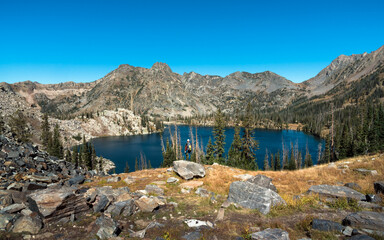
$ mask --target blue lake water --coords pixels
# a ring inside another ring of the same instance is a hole
[[[150,160],[152,167],[156,168],[160,166],[162,162],[161,137],[160,133],[154,133],[156,134],[129,136],[113,137],[105,137],[93,139],[92,142],[94,145],[98,156],[102,156],[111,160],[116,164],[116,173],[123,173],[127,161],[130,167],[130,171],[134,171],[136,158],[140,159],[141,153],[148,160]],[[319,143],[324,149],[324,140],[304,133],[299,131],[289,130],[277,130],[255,129],[254,133],[254,137],[259,143],[259,148],[256,152],[257,163],[259,168],[263,168],[263,164],[266,152],[276,154],[279,150],[282,154],[283,142],[286,149],[290,149],[292,144],[297,145],[304,158],[307,145],[309,151],[315,164],[318,160],[318,153]],[[210,136],[213,139],[212,133],[213,127],[196,127],[198,137],[200,143],[202,140],[205,149]],[[188,138],[190,138],[190,126],[178,126],[182,145],[184,146]],[[225,128],[226,137],[225,141],[226,143],[225,150],[227,154],[233,139],[234,128]],[[170,133],[167,126],[163,134],[164,145]],[[196,133],[195,127],[193,127],[193,133]],[[172,133],[174,127],[171,126]]]

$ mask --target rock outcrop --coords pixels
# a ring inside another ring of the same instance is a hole
[[[359,201],[363,201],[366,199],[365,195],[350,188],[342,186],[324,185],[314,185],[316,186],[311,186],[308,191],[308,193],[313,193],[318,194],[323,197],[343,198],[352,199]]]

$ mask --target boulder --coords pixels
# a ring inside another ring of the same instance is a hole
[[[378,173],[376,170],[372,170],[361,168],[357,168],[359,169],[355,169],[353,170],[364,175],[370,175],[374,176],[379,174]]]
[[[267,240],[265,239],[272,240],[290,240],[288,232],[285,231],[277,228],[273,229],[268,228],[268,229],[259,232],[253,233],[251,235],[251,239],[260,240]]]
[[[73,214],[77,214],[85,211],[89,209],[84,198],[82,196],[74,194],[71,188],[64,187],[57,189],[52,188],[41,190],[35,191],[29,195],[28,200],[31,211],[37,212],[43,217],[45,222],[50,222],[59,220],[66,217],[70,217],[72,213]]]
[[[335,231],[341,233],[344,229],[344,227],[339,223],[327,220],[317,219],[313,219],[312,224],[312,229],[313,229],[321,231]]]
[[[129,185],[130,184],[134,183],[136,181],[135,178],[134,178],[130,176],[128,176],[128,177],[124,179],[124,182]]]
[[[21,216],[21,217],[17,219],[12,230],[13,232],[18,233],[25,232],[33,234],[37,234],[40,230],[42,228],[42,224],[41,220],[37,217],[32,218],[31,216]]]
[[[146,212],[153,212],[154,208],[155,209],[160,205],[154,199],[146,197],[147,196],[142,196],[141,198],[135,201],[135,203],[139,208],[141,211]]]
[[[109,205],[111,202],[108,198],[107,196],[103,195],[102,195],[98,197],[98,200],[93,207],[94,213],[101,212],[105,210]]]
[[[358,201],[365,200],[365,195],[350,188],[342,186],[326,185],[314,185],[316,186],[311,186],[308,191],[308,193],[313,193],[318,194],[321,196],[326,197],[341,198],[354,199]]]
[[[253,183],[246,181],[247,182],[238,181],[231,183],[229,191],[228,201],[235,203],[243,207],[253,209],[258,209],[261,213],[265,214],[269,213],[271,207],[277,205],[282,204],[286,204],[284,200],[275,192],[270,189],[263,187],[261,187]]]
[[[6,207],[1,210],[3,212],[10,213],[14,213],[18,212],[22,210],[27,207],[23,204],[21,204],[15,203],[17,204],[13,204]]]
[[[163,195],[164,194],[164,190],[156,185],[150,184],[151,185],[146,185],[145,189],[148,193],[149,194]]]
[[[184,179],[189,180],[195,177],[204,177],[206,173],[205,170],[204,166],[200,164],[188,161],[182,160],[178,160],[180,161],[174,161],[173,164],[173,171],[175,172]]]
[[[196,194],[201,196],[202,197],[208,197],[210,196],[210,192],[204,188],[200,188],[202,187],[198,188],[195,192]]]
[[[67,181],[67,184],[70,186],[78,184],[81,184],[85,181],[85,177],[82,175],[78,175],[72,178]]]
[[[262,175],[259,174],[247,180],[247,181],[262,187],[270,189],[275,192],[277,192],[277,191],[276,187],[272,184],[272,179],[266,176]]]
[[[384,213],[380,212],[375,212],[363,211],[361,212],[351,213],[343,219],[343,225],[348,226],[350,226],[356,228],[360,228],[373,230],[380,231],[384,231]]]
[[[117,237],[118,234],[120,230],[118,227],[118,224],[114,220],[110,218],[105,216],[102,216],[98,218],[95,223],[100,227],[97,233],[97,236],[101,239],[109,239],[113,237]]]
[[[384,194],[384,182],[382,181],[380,182],[376,182],[374,183],[374,187],[375,193],[378,193],[376,194],[380,193]]]
[[[113,183],[121,181],[121,177],[117,176],[109,178],[107,180],[108,183]]]
[[[125,216],[129,216],[133,215],[135,209],[135,205],[133,200],[131,198],[130,200],[118,202],[116,202],[109,207],[106,212],[110,213],[112,217],[116,217],[121,215]]]

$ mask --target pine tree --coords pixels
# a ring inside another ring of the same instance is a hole
[[[320,164],[322,164],[329,163],[331,159],[331,150],[330,135],[328,134],[326,138],[325,145],[325,153],[323,157],[319,163]]]
[[[165,151],[164,150],[162,154],[163,156],[163,160],[162,167],[169,167],[173,165],[173,161],[177,160],[176,159],[176,155],[174,151],[174,148],[171,146],[170,145],[169,141],[167,140]]]
[[[240,136],[240,127],[236,125],[233,140],[233,141],[228,152],[228,158],[227,165],[230,166],[236,167],[241,161],[241,152],[242,144]]]
[[[214,154],[215,148],[214,150],[214,145],[212,143],[211,137],[209,137],[209,139],[206,149],[206,153],[205,157],[204,164],[206,164],[210,165],[214,163],[214,158],[215,160]]]
[[[28,131],[27,120],[25,116],[22,112],[21,110],[18,110],[12,114],[10,117],[9,123],[12,133],[14,133],[17,139],[22,142],[29,142],[30,140],[31,134],[29,130]]]
[[[294,154],[293,149],[291,149],[291,154],[288,164],[288,169],[291,170],[296,170],[296,164]]]
[[[225,138],[225,124],[224,116],[222,113],[220,109],[218,109],[215,115],[214,122],[213,135],[215,140],[214,144],[215,150],[215,162],[222,164],[226,163],[225,162],[224,154]]]
[[[139,159],[135,158],[135,171],[138,171],[139,169],[138,160]]]
[[[298,153],[297,165],[297,169],[301,169],[303,167],[301,166],[302,160],[302,154],[300,150]]]
[[[42,121],[43,119],[43,121],[41,125],[41,132],[42,130],[41,136],[42,144],[47,150],[49,143],[50,139],[52,136],[51,137],[50,127],[48,119],[48,115],[44,113]]]
[[[126,164],[124,169],[124,173],[129,173],[129,169],[130,170],[128,162],[126,160]]]
[[[92,169],[96,169],[96,168],[97,162],[96,164],[97,158],[96,151],[94,145],[93,145],[91,153],[91,157]]]
[[[246,110],[246,114],[243,123],[243,131],[242,144],[241,161],[238,168],[242,168],[248,170],[257,170],[258,168],[256,161],[255,151],[258,149],[258,143],[255,139],[254,141],[253,132],[253,126],[251,109],[251,105],[249,103]]]
[[[52,156],[55,156],[61,159],[63,158],[63,146],[61,142],[59,127],[57,123],[54,128],[52,140],[52,144],[48,144],[51,145],[48,151]]]
[[[274,163],[275,167],[275,171],[277,171],[281,170],[281,162],[280,157],[280,153],[279,150],[277,154],[275,154],[275,165]]]
[[[305,158],[305,167],[307,168],[313,166],[313,162],[312,159],[311,154],[307,151]]]
[[[270,167],[268,157],[268,151],[266,148],[266,152],[264,162],[264,170],[267,171],[271,168]]]
[[[271,151],[270,157],[271,161],[270,159],[271,165],[271,170],[277,170],[275,169],[275,165],[274,156],[272,152]]]
[[[75,165],[76,169],[79,165],[78,149],[77,147],[73,147],[72,150],[72,163]]]

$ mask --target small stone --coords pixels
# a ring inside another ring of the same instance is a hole
[[[187,220],[183,221],[189,226],[187,227],[192,227],[196,228],[196,227],[198,228],[203,226],[208,227],[213,228],[213,224],[211,222],[207,221],[203,221],[194,219],[189,219],[191,220]]]
[[[348,226],[344,229],[343,234],[346,236],[352,236],[353,228],[352,228]]]
[[[179,179],[174,177],[171,177],[167,179],[167,183],[175,183],[179,181]]]
[[[216,221],[220,221],[224,220],[225,209],[224,208],[220,208],[218,212],[218,214],[216,218]]]
[[[312,229],[318,230],[321,231],[336,231],[341,233],[343,231],[344,227],[340,224],[332,221],[319,219],[314,219],[312,222]]]
[[[116,177],[108,178],[107,181],[109,183],[115,183],[121,181],[121,177],[117,176]]]
[[[141,211],[146,212],[151,212],[159,206],[157,202],[154,200],[145,196],[142,196],[141,198],[135,201],[135,203],[139,208]]]
[[[273,229],[268,228],[268,229],[259,232],[253,233],[251,235],[251,239],[254,240],[262,240],[266,239],[281,240],[290,240],[288,232],[285,231],[277,228]]]

